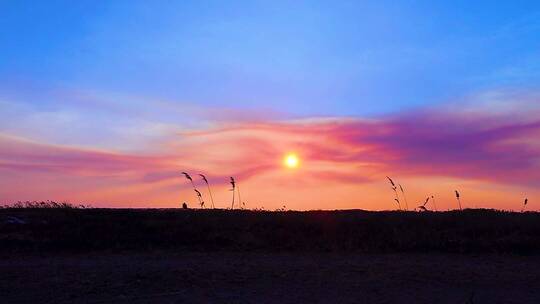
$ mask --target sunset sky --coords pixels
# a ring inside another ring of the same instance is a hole
[[[529,200],[528,210],[540,210],[540,1],[247,1],[245,1],[0,1],[0,205],[21,200],[55,200],[89,204],[96,207],[179,207],[183,201],[195,207],[197,199],[190,183],[180,173],[187,170],[209,204],[208,192],[197,174],[207,175],[218,207],[231,206],[229,176],[235,177],[247,208],[329,209],[395,210],[394,194],[385,176],[390,176],[404,187],[410,209],[433,194],[438,210],[458,208],[453,190],[460,190],[463,206],[520,210],[526,196]],[[287,167],[284,158],[292,152],[298,157],[297,166]]]

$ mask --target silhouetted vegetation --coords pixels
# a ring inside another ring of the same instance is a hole
[[[528,254],[540,252],[540,213],[466,209],[462,211],[434,212],[311,211],[307,212],[285,211],[274,212],[239,210],[146,209],[142,210],[126,209],[29,208],[17,208],[0,209],[0,250],[6,251],[45,250],[59,251],[120,250],[229,251],[293,251],[330,252],[334,251],[379,253],[386,252],[438,252],[461,253],[471,252]]]
[[[401,210],[401,206],[399,198],[397,191],[397,187],[394,182],[391,178],[387,176],[387,178],[395,195],[395,201],[398,205],[398,210]]]
[[[235,195],[235,189],[236,185],[235,180],[233,177],[230,177],[230,183],[232,187],[230,190],[231,192],[232,190],[232,199],[231,210],[234,209]]]
[[[399,187],[401,191],[403,197],[406,205],[405,206],[405,210],[408,211],[409,209],[408,205],[408,201],[406,197],[404,189],[400,183],[399,186]]]
[[[211,204],[212,208],[215,208],[213,197],[210,187],[209,183],[205,175],[201,174],[199,174],[199,175],[205,183],[207,186],[208,191],[211,199]]]
[[[49,209],[73,209],[77,208],[82,209],[91,207],[88,205],[80,204],[76,205],[68,202],[59,202],[48,200],[46,201],[19,201],[15,203],[6,205],[0,206],[0,208],[9,209]]]
[[[457,199],[460,211],[461,210],[462,210],[461,200],[460,198],[460,194],[456,189],[455,191],[456,199]]]

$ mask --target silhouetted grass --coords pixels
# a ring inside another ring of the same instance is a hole
[[[397,191],[397,187],[392,178],[391,178],[387,176],[387,178],[395,195],[395,199],[394,199],[398,205],[398,209],[401,210],[401,206],[399,198]]]
[[[234,210],[128,209],[19,208],[0,209],[0,251],[69,251],[162,250],[185,251],[301,251],[325,252],[332,251],[379,253],[388,252],[433,252],[466,253],[470,252],[527,254],[540,253],[540,214],[531,212],[518,213],[489,210],[471,210],[421,213],[411,212],[323,211],[298,212],[294,211],[279,212]]]
[[[211,199],[211,204],[212,208],[215,208],[213,197],[210,187],[209,183],[205,175],[201,174],[199,174],[199,175],[205,183],[207,186],[208,191]]]
[[[462,210],[461,200],[460,198],[460,194],[456,189],[455,191],[456,199],[457,199],[460,211]]]
[[[230,183],[232,188],[229,190],[232,191],[232,199],[231,210],[235,209],[234,208],[235,197],[235,193],[236,183],[234,178],[232,177],[230,177]]]
[[[400,183],[399,186],[399,187],[401,191],[403,197],[406,205],[405,208],[406,211],[410,210],[408,208],[408,201],[406,197],[404,189]]]
[[[49,200],[45,201],[19,201],[15,203],[2,206],[0,208],[9,209],[56,209],[60,208],[65,209],[70,209],[81,208],[79,209],[89,208],[89,205],[80,204],[76,205],[68,202],[59,202]]]

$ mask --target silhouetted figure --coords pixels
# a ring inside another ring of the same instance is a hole
[[[188,205],[184,202],[182,205],[183,210],[184,209],[188,209]]]

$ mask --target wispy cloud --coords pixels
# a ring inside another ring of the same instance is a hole
[[[399,176],[405,179],[426,179],[441,177],[464,181],[471,180],[505,186],[540,187],[540,120],[534,115],[535,107],[525,107],[526,111],[515,111],[506,115],[503,111],[492,112],[462,107],[441,110],[427,109],[375,119],[345,118],[319,118],[288,120],[225,121],[212,127],[192,129],[180,129],[164,133],[156,145],[146,151],[125,152],[33,141],[5,133],[0,136],[0,173],[5,176],[14,173],[35,179],[42,175],[83,178],[87,182],[107,178],[107,183],[93,183],[93,197],[103,194],[104,198],[119,197],[123,187],[137,187],[140,200],[145,201],[145,188],[152,199],[168,193],[158,194],[156,188],[168,192],[181,188],[180,170],[206,173],[212,178],[212,182],[225,187],[228,176],[236,176],[241,181],[269,189],[282,187],[288,178],[295,178],[297,187],[311,187],[332,184],[341,187],[345,185],[368,185],[383,179],[388,174]],[[284,153],[295,151],[302,158],[302,167],[293,174],[282,167],[281,160]],[[113,188],[116,196],[109,196]]]

